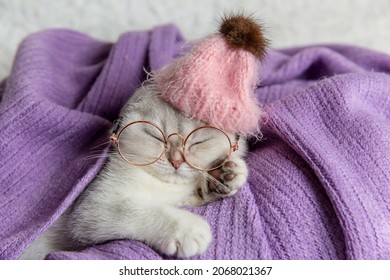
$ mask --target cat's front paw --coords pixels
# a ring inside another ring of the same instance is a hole
[[[211,241],[212,236],[210,228],[208,223],[203,219],[191,213],[187,213],[179,218],[175,224],[169,237],[160,244],[160,248],[161,252],[167,255],[172,256],[176,256],[180,258],[187,258],[204,253],[208,246]]]
[[[224,163],[220,169],[213,170],[208,173],[215,179],[208,181],[208,193],[215,194],[221,196],[231,196],[237,193],[238,189],[246,182],[248,175],[248,169],[245,161],[240,158],[235,158],[237,159],[230,160]]]

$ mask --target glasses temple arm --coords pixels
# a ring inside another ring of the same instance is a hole
[[[238,141],[239,143],[240,136],[239,134],[235,134],[235,142],[233,146],[232,145],[232,150],[233,152],[238,150],[239,148]]]
[[[123,119],[124,118],[120,116],[120,117],[113,122],[112,133],[110,138],[110,142],[111,141],[115,143],[117,142],[117,134],[120,128],[120,127]]]

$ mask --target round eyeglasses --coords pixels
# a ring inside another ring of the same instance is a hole
[[[171,145],[181,150],[182,157],[187,164],[193,168],[202,171],[209,171],[217,169],[228,159],[232,152],[235,152],[238,148],[239,135],[235,135],[235,143],[233,144],[227,133],[216,127],[208,125],[196,128],[189,133],[185,138],[180,133],[172,133],[167,136],[163,133],[162,129],[153,123],[145,120],[140,120],[128,123],[121,128],[121,118],[114,122],[113,132],[109,140],[116,145],[119,154],[124,160],[130,164],[138,166],[148,166],[158,161],[169,148]]]

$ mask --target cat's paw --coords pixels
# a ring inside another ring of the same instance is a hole
[[[161,252],[169,256],[176,256],[180,258],[187,258],[204,253],[208,246],[211,241],[212,236],[209,224],[203,219],[191,213],[185,213],[189,215],[183,215],[179,218],[175,224],[169,237],[160,243],[160,248]]]
[[[221,196],[231,196],[237,193],[238,189],[246,182],[248,175],[248,169],[246,164],[244,160],[240,158],[235,158],[224,163],[220,169],[213,170],[208,173],[216,180],[210,180],[208,183],[208,193],[215,194]]]

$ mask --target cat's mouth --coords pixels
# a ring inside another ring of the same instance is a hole
[[[187,174],[187,177],[189,172],[188,168],[180,166],[180,167],[176,169],[174,168],[171,169],[171,174],[173,174],[177,176],[181,176],[186,177]]]
[[[154,166],[150,166],[149,171],[150,172],[156,177],[166,182],[171,183],[185,183],[194,180],[194,177],[198,175],[198,173],[188,165],[186,163],[182,163],[178,168],[173,168],[175,167],[171,165],[166,162],[160,162],[162,163]]]
[[[168,177],[170,176],[175,178],[176,179],[192,179],[194,176],[194,171],[188,166],[183,165],[178,168],[177,169],[172,167],[172,169],[171,167],[167,173],[166,171],[166,176]]]

